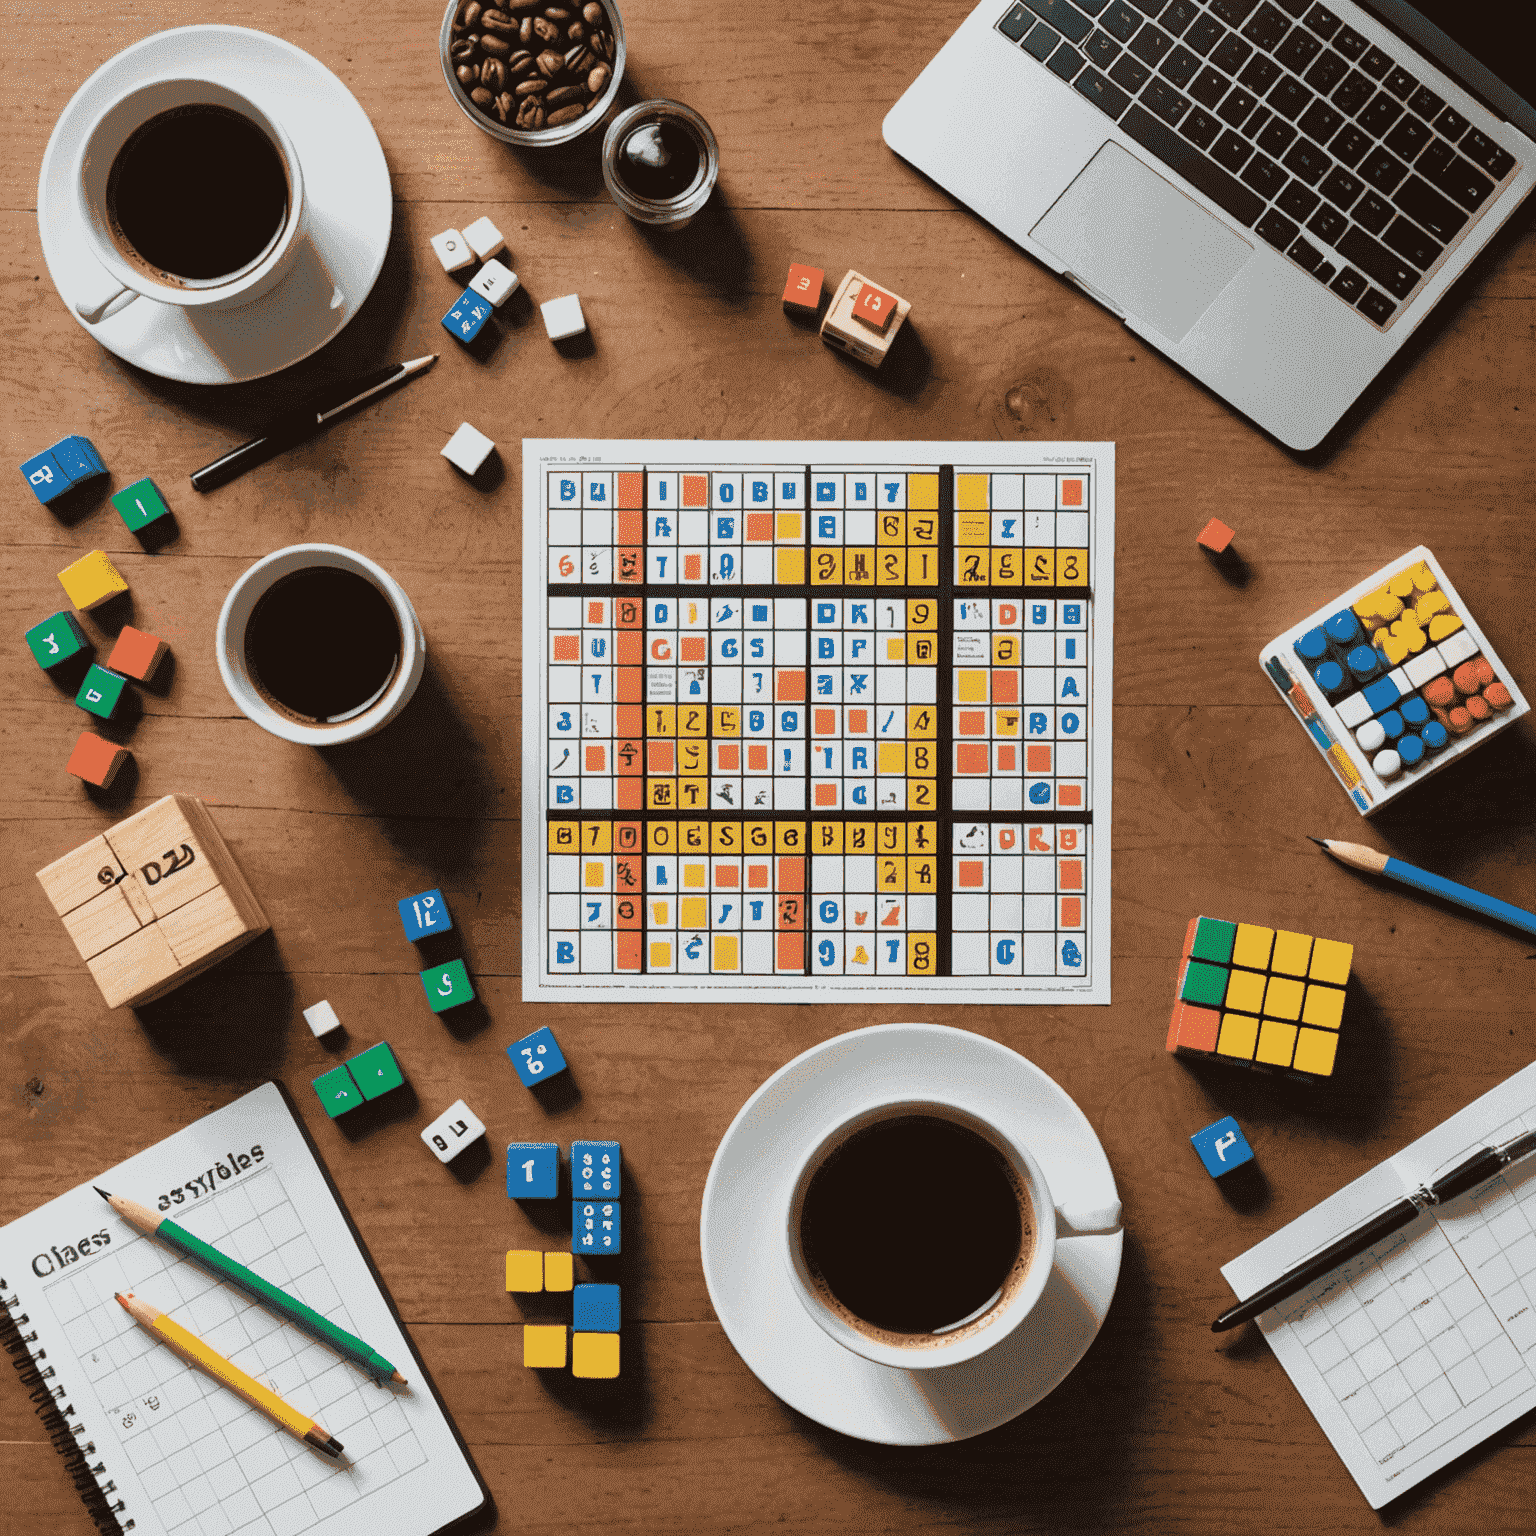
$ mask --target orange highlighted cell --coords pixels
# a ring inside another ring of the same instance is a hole
[[[805,966],[805,946],[802,934],[785,932],[778,935],[776,949],[776,966],[779,971],[798,971],[803,973]]]
[[[1017,704],[1019,700],[1019,689],[1020,675],[1017,669],[992,670],[991,677],[991,696],[993,704],[1006,705]]]
[[[647,743],[647,770],[653,774],[666,775],[675,772],[675,743],[670,740],[654,740]]]
[[[621,630],[616,633],[614,639],[614,661],[617,666],[642,666],[644,662],[644,638],[640,630]]]
[[[1084,503],[1084,482],[1079,479],[1064,479],[1061,484],[1061,506],[1066,507],[1081,507]]]
[[[643,670],[639,667],[622,667],[617,670],[615,682],[615,701],[630,704],[638,704],[643,698]]]
[[[973,743],[959,743],[956,747],[956,771],[961,774],[986,775],[990,772],[989,749],[985,744]]]
[[[1073,807],[1081,808],[1083,802],[1082,787],[1078,784],[1058,783],[1057,796],[1058,805],[1063,808]]]
[[[726,743],[717,748],[719,768],[720,773],[735,773],[740,771],[740,748],[738,744]]]
[[[1082,898],[1075,896],[1062,896],[1059,902],[1059,926],[1066,928],[1074,928],[1082,925]]]
[[[698,554],[685,554],[684,559],[684,579],[690,581],[698,581],[702,579],[702,556]]]
[[[832,736],[837,734],[836,712],[831,709],[815,709],[813,713],[813,734],[823,736]]]
[[[644,787],[642,778],[621,778],[616,781],[616,808],[623,810],[639,810],[644,808]]]
[[[580,662],[580,644],[578,635],[552,635],[552,659],[557,662]]]
[[[747,543],[773,542],[773,514],[769,512],[748,512],[745,522],[745,535]]]
[[[785,703],[804,702],[806,698],[806,673],[802,670],[788,670],[775,672],[775,702]]]
[[[836,808],[838,799],[837,786],[827,783],[816,783],[813,788],[813,802],[816,808]]]
[[[1017,770],[1017,746],[1008,742],[996,745],[996,770],[1001,773],[1011,773]]]
[[[615,712],[615,733],[620,736],[640,736],[644,734],[644,709],[638,705],[628,704],[619,706]]]
[[[1084,865],[1082,859],[1059,859],[1058,864],[1058,887],[1064,891],[1076,890],[1080,891],[1084,889]]]
[[[642,511],[624,510],[617,513],[615,522],[616,526],[616,544],[637,546],[644,543],[644,517]]]
[[[766,744],[750,743],[747,749],[747,771],[755,773],[764,773],[769,771],[769,748]]]
[[[985,883],[984,866],[981,861],[963,860],[959,862],[957,873],[957,885],[962,888],[983,888]]]
[[[682,505],[686,508],[705,508],[708,504],[708,476],[703,474],[686,474],[682,475]]]
[[[642,967],[644,936],[642,932],[631,930],[620,930],[615,935],[615,961],[616,971],[638,973]]]
[[[683,635],[679,642],[679,658],[683,664],[706,662],[708,658],[708,641],[706,637],[697,635]]]
[[[1049,775],[1052,771],[1052,748],[1049,744],[1029,743],[1026,749],[1026,772],[1030,774]]]
[[[584,766],[587,773],[601,774],[607,771],[607,751],[606,744],[600,743],[586,743],[584,754]]]
[[[977,710],[962,710],[959,714],[958,733],[965,736],[985,736],[987,732],[987,719],[985,711]]]
[[[847,712],[847,733],[854,735],[866,734],[869,730],[868,719],[868,710],[851,707]]]

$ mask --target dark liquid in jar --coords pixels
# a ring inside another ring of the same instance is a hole
[[[616,169],[620,180],[638,197],[654,201],[667,201],[685,194],[697,181],[703,158],[702,148],[690,130],[682,124],[668,118],[641,124],[627,135],[619,148]]]

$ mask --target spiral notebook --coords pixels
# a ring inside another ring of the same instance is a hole
[[[100,1531],[145,1536],[377,1536],[431,1536],[478,1514],[490,1499],[312,1146],[279,1087],[269,1083],[0,1229],[0,1344],[15,1355],[36,1407]],[[140,1235],[105,1206],[93,1183],[157,1209],[372,1345],[408,1378],[408,1387],[375,1385],[361,1370],[152,1238]],[[128,1290],[157,1305],[326,1427],[346,1448],[339,1463],[298,1441],[144,1333],[112,1297]]]

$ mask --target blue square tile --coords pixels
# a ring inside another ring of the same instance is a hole
[[[615,1201],[574,1201],[573,1205],[572,1228],[572,1253],[616,1256],[621,1250],[621,1231],[620,1204]]]
[[[407,939],[414,942],[430,935],[452,930],[452,919],[445,899],[440,889],[435,888],[400,900],[397,905]]]
[[[513,1143],[507,1147],[507,1194],[512,1199],[552,1199],[557,1197],[559,1178],[559,1147],[553,1143]]]
[[[1253,1160],[1254,1154],[1235,1119],[1228,1116],[1197,1132],[1190,1139],[1207,1171],[1213,1178],[1217,1178]]]
[[[531,1088],[567,1069],[567,1064],[552,1032],[545,1026],[506,1048],[525,1087]]]
[[[70,489],[71,482],[51,452],[45,451],[22,463],[20,469],[38,500],[46,506]]]
[[[72,435],[62,439],[49,450],[73,486],[105,472],[105,467],[98,453],[88,439],[80,435]]]
[[[1400,695],[1397,685],[1390,676],[1384,676],[1364,686],[1363,692],[1367,703],[1375,714],[1391,708],[1398,700]]]
[[[442,320],[442,324],[460,343],[468,343],[476,337],[487,321],[492,311],[490,302],[470,289],[466,289]]]
[[[615,1284],[598,1284],[588,1283],[575,1285],[573,1292],[573,1330],[579,1332],[616,1333],[620,1331],[620,1287]]]
[[[580,1197],[591,1196],[616,1199],[621,1195],[621,1149],[618,1141],[576,1141],[571,1144],[570,1160],[573,1195]]]

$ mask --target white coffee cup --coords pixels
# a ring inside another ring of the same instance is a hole
[[[406,593],[382,567],[359,553],[329,544],[303,544],[280,549],[253,564],[235,583],[222,605],[215,634],[219,672],[232,699],[243,713],[262,728],[286,740],[302,745],[331,746],[365,738],[380,730],[404,709],[419,685],[426,663],[426,641],[420,622]],[[390,604],[401,638],[401,650],[394,673],[381,695],[349,718],[325,723],[304,723],[275,708],[251,676],[246,653],[246,629],[260,599],[284,577],[319,566],[347,570],[371,582]]]
[[[829,1128],[794,1169],[782,1208],[782,1255],[792,1289],[811,1318],[837,1343],[872,1362],[905,1370],[928,1370],[956,1365],[993,1350],[1022,1325],[1043,1294],[1052,1271],[1057,1237],[1114,1232],[1120,1223],[1120,1203],[1094,1209],[1066,1209],[1055,1204],[1043,1172],[1015,1128],[1001,1126],[938,1094],[916,1099],[876,1099]],[[1034,1247],[1022,1276],[1011,1275],[985,1307],[944,1332],[905,1345],[881,1341],[855,1327],[825,1301],[816,1284],[803,1247],[801,1225],[806,1196],[812,1180],[832,1152],[858,1133],[886,1120],[910,1116],[928,1116],[959,1124],[986,1140],[1002,1157],[1033,1206]]]
[[[302,255],[319,264],[320,259],[307,238],[308,212],[300,160],[282,124],[244,95],[217,81],[192,78],[155,79],[102,103],[82,142],[75,178],[80,225],[94,263],[82,264],[73,285],[75,311],[87,322],[95,324],[139,297],[194,310],[230,309],[263,296],[287,275]],[[119,153],[136,130],[164,111],[192,105],[219,105],[249,120],[268,137],[281,159],[289,190],[286,218],[264,250],[239,270],[212,278],[163,282],[127,259],[113,239],[107,197],[110,172]]]

